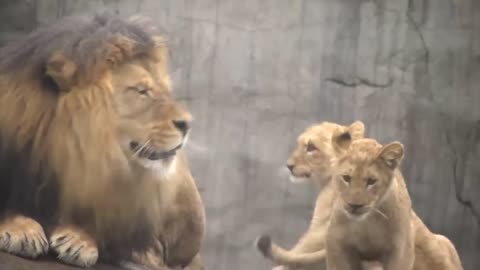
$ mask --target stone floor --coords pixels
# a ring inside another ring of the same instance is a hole
[[[3,270],[77,270],[81,268],[73,267],[58,263],[49,258],[34,261],[10,255],[0,252],[0,269]],[[103,265],[99,265],[88,269],[97,270],[112,270],[121,269],[114,267]]]

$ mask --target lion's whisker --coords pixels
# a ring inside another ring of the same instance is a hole
[[[149,144],[151,140],[149,139],[143,144],[134,152],[132,156],[134,156],[134,157],[138,155],[144,148],[147,148],[147,150],[149,146],[147,145]]]

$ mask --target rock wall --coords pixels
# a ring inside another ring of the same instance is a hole
[[[268,232],[282,245],[291,246],[307,227],[317,190],[308,185],[296,186],[289,183],[281,171],[298,134],[310,124],[326,120],[348,123],[360,118],[366,123],[368,134],[386,143],[397,139],[406,145],[406,155],[403,170],[417,213],[434,232],[445,234],[455,243],[467,270],[480,270],[480,88],[480,0],[247,0],[243,1],[233,0],[91,0],[87,1],[59,0],[3,0],[0,5],[0,42],[5,42],[27,31],[66,15],[98,12],[104,9],[125,16],[138,13],[152,17],[166,30],[172,49],[172,64],[176,95],[189,105],[196,119],[188,150],[194,175],[201,187],[208,217],[208,236],[204,247],[207,269],[224,270],[267,269],[270,265],[253,251],[252,242],[259,233]]]

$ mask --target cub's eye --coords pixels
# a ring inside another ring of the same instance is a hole
[[[368,178],[367,179],[367,186],[373,186],[377,181],[377,179],[370,177]]]
[[[150,94],[151,90],[149,88],[141,86],[133,86],[135,87],[130,87],[127,89],[135,91],[139,94],[143,96],[150,96]]]
[[[306,149],[307,152],[312,152],[318,150],[318,149],[310,140],[307,144]]]
[[[138,92],[140,95],[148,95],[149,93],[148,89],[139,89]]]
[[[342,178],[346,183],[350,183],[351,181],[351,176],[347,175],[342,175]]]

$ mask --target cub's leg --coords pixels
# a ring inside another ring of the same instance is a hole
[[[348,248],[343,245],[338,237],[332,237],[331,234],[329,238],[328,236],[326,245],[327,251],[327,270],[362,270],[362,263],[360,259],[357,254]]]
[[[393,244],[395,248],[392,251],[392,252],[383,259],[383,270],[412,270],[414,265],[415,255],[415,235],[413,230],[404,234],[400,234],[393,239]],[[407,235],[407,237],[404,236]]]
[[[341,252],[335,252],[332,254],[328,254],[327,252],[327,269],[330,270],[363,270],[362,266],[361,261],[359,258],[352,254],[345,251]]]
[[[91,267],[97,262],[98,256],[98,250],[97,245],[94,239],[81,229],[71,225],[62,225],[55,228],[50,237],[50,247],[57,255],[58,259],[65,263],[81,267]]]
[[[384,265],[384,270],[408,270],[413,268],[413,266],[409,268],[410,263],[406,262],[410,259],[405,255],[404,255],[400,252],[394,252],[394,253],[388,256],[385,261],[383,265]]]
[[[383,265],[383,269],[386,270],[409,270],[413,269],[414,259],[415,258],[414,249],[410,247],[405,247],[402,251],[402,249],[398,250],[398,249],[393,251],[390,255],[385,258]]]
[[[43,229],[41,225],[33,219],[20,215],[14,215],[12,216],[8,216],[0,222],[0,250],[9,253],[29,258],[35,258],[40,255],[45,254],[48,252],[49,245]]]

